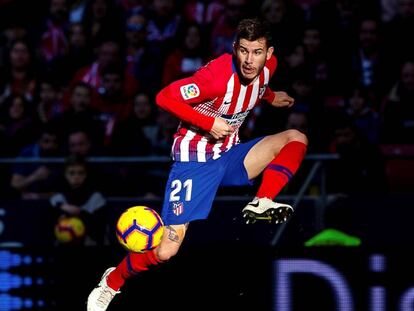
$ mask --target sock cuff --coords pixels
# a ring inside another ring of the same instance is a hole
[[[267,167],[267,169],[270,169],[279,172],[283,174],[290,180],[293,176],[294,175],[293,172],[286,167],[281,165],[270,163]]]
[[[303,156],[306,152],[307,148],[307,144],[304,143],[299,141],[294,140],[286,144],[282,149],[288,148],[287,149],[293,148],[295,149],[297,148],[303,151]]]
[[[163,261],[160,260],[157,256],[155,252],[155,249],[151,249],[153,250],[150,250],[146,252],[148,260],[149,260],[152,265],[156,265],[163,262]]]

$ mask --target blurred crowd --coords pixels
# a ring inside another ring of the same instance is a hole
[[[270,86],[275,90],[285,90],[297,101],[292,109],[275,109],[267,105],[260,105],[252,111],[241,133],[241,138],[246,139],[292,128],[302,131],[310,137],[309,153],[341,153],[341,160],[330,164],[328,172],[329,190],[348,192],[381,192],[387,190],[385,152],[389,146],[414,146],[414,44],[411,36],[414,32],[414,0],[151,0],[0,0],[0,158],[47,157],[83,158],[91,156],[134,156],[169,155],[172,136],[180,121],[155,106],[154,97],[162,87],[175,80],[190,75],[207,62],[222,53],[231,53],[237,22],[244,17],[261,16],[270,22],[278,67]],[[63,164],[0,164],[0,196],[29,199],[49,198],[68,186]],[[157,167],[144,169],[130,165],[88,165],[88,183],[105,195],[162,195],[166,175]],[[297,184],[303,180],[299,174]]]

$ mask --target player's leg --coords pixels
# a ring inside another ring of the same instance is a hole
[[[308,141],[304,134],[296,130],[288,130],[283,132],[265,137],[254,145],[249,151],[244,159],[244,163],[249,179],[257,178],[263,171],[262,181],[254,200],[247,205],[243,210],[243,214],[247,222],[254,222],[255,219],[265,219],[277,223],[285,221],[293,211],[292,207],[286,204],[282,204],[273,202],[274,199],[293,176],[299,167],[305,155]]]
[[[176,255],[184,239],[187,225],[183,224],[178,225],[170,225],[166,226],[161,242],[155,249],[142,253],[136,253],[130,252],[116,268],[115,270],[108,275],[107,282],[111,288],[117,291],[123,286],[126,280],[143,271],[147,270],[152,266],[157,265],[168,260],[175,255]]]
[[[126,280],[142,272],[147,270],[151,267],[167,261],[177,253],[184,239],[188,224],[181,224],[179,225],[170,225],[166,226],[161,242],[155,249],[147,251],[143,253],[137,253],[129,252],[117,267],[108,268],[103,275],[101,280],[96,288],[89,295],[87,303],[87,311],[102,311],[106,310],[115,295],[119,293],[119,289],[123,286]]]

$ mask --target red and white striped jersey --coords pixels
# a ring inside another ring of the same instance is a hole
[[[172,83],[159,92],[156,100],[158,105],[179,117],[181,122],[175,135],[172,147],[172,158],[176,161],[190,161],[205,162],[210,159],[218,159],[222,153],[228,151],[233,146],[239,143],[239,129],[249,113],[262,99],[272,103],[275,95],[268,86],[269,81],[276,70],[277,61],[275,55],[268,60],[258,78],[249,85],[244,85],[240,82],[232,55],[224,54],[213,60],[201,68],[192,76]],[[232,135],[220,140],[214,139],[209,132],[216,117],[222,117],[235,129]]]

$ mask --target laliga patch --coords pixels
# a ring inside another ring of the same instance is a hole
[[[200,95],[200,91],[197,85],[193,83],[192,83],[180,87],[180,91],[183,98],[186,100],[198,97]]]

